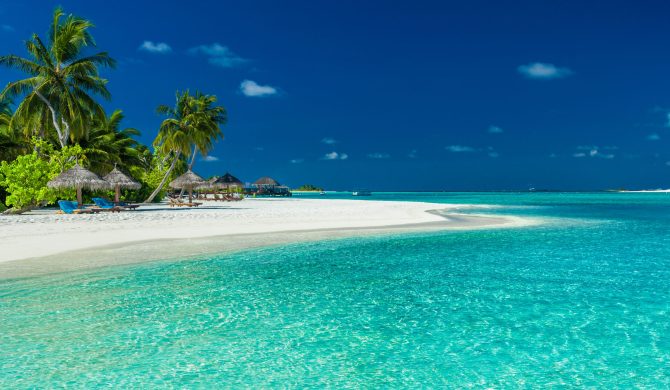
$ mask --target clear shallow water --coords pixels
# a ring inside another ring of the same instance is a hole
[[[183,386],[362,387],[488,387],[559,385],[610,387],[670,387],[670,194],[380,194],[376,198],[504,205],[489,212],[558,217],[545,226],[520,229],[436,233],[353,239],[285,246],[210,258],[199,261],[165,262],[0,282],[0,388],[128,386],[139,387]]]

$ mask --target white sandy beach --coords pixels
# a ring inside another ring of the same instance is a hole
[[[22,265],[24,269],[38,266],[28,259],[50,259],[39,267],[48,268],[54,264],[61,264],[59,269],[75,268],[73,259],[78,251],[86,255],[77,262],[78,266],[120,264],[177,256],[185,256],[197,248],[199,252],[231,250],[290,242],[358,235],[364,232],[374,233],[403,230],[466,229],[519,226],[532,223],[525,219],[499,216],[493,217],[457,214],[440,215],[434,210],[440,210],[444,213],[471,206],[410,202],[275,198],[271,199],[248,199],[234,203],[208,202],[197,208],[170,208],[165,205],[142,206],[139,210],[89,215],[59,215],[52,211],[41,211],[19,216],[0,216],[0,264]],[[100,262],[104,251],[107,250],[107,260]],[[0,274],[12,267],[0,267]]]

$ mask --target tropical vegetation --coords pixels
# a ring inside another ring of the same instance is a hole
[[[47,182],[77,162],[101,176],[118,167],[142,183],[142,189],[124,192],[124,196],[132,199],[152,201],[161,199],[171,178],[193,167],[198,155],[205,156],[211,151],[216,141],[224,138],[220,127],[227,122],[227,112],[214,95],[185,91],[177,93],[175,107],[159,106],[157,112],[165,117],[151,148],[139,142],[140,130],[123,126],[124,114],[119,109],[107,114],[100,100],[111,101],[107,78],[100,77],[100,70],[115,67],[115,60],[106,52],[96,50],[96,44],[91,31],[95,25],[90,21],[66,12],[60,7],[53,12],[48,32],[45,36],[34,34],[25,43],[26,55],[9,54],[0,56],[0,65],[19,71],[25,75],[22,79],[9,82],[0,93],[0,209],[10,205],[15,213],[54,203],[59,197],[72,196],[66,192],[46,188]]]
[[[316,191],[320,192],[323,191],[323,188],[319,187],[309,184],[305,184],[295,189],[297,191],[306,191],[304,192],[311,191]]]

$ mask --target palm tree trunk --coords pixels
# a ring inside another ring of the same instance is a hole
[[[189,168],[187,169],[192,170],[196,157],[198,149],[197,150],[197,146],[194,145],[191,162],[190,161]]]
[[[197,152],[197,146],[194,145],[191,161],[189,164],[188,169],[188,170],[192,170],[192,168],[194,164]],[[182,197],[185,191],[183,188],[182,188],[180,192],[180,198]]]
[[[172,162],[170,166],[166,172],[161,182],[153,192],[144,202],[145,203],[151,203],[157,195],[162,189],[167,179],[175,167],[176,163],[180,156],[181,151],[177,151]]]
[[[43,101],[48,108],[51,113],[53,126],[57,132],[59,141],[62,147],[66,147],[69,136],[69,126],[62,117],[61,119],[66,128],[67,133],[63,133],[57,119],[57,115],[55,110],[49,101],[37,90],[34,90],[35,94]]]

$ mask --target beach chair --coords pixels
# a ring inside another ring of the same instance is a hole
[[[176,198],[168,198],[168,205],[171,207],[197,207],[203,204],[204,203],[196,202],[190,202],[192,203],[185,202],[180,199]]]
[[[79,208],[77,202],[64,200],[59,200],[58,202],[61,213],[68,214],[86,214],[97,213],[102,210],[98,208]]]
[[[112,209],[115,207],[121,208],[121,210],[134,210],[141,205],[135,204],[129,204],[124,202],[120,202],[116,204],[104,198],[93,198],[93,201],[100,207],[104,209]]]
[[[168,205],[171,207],[180,207],[184,206],[183,202],[181,200],[173,198],[168,198]]]
[[[92,198],[92,199],[97,206],[101,209],[105,211],[114,212],[119,212],[125,210],[121,207],[117,206],[113,203],[103,198]]]
[[[119,202],[118,204],[119,206],[129,210],[135,210],[141,206],[138,204],[129,204],[125,202]]]

